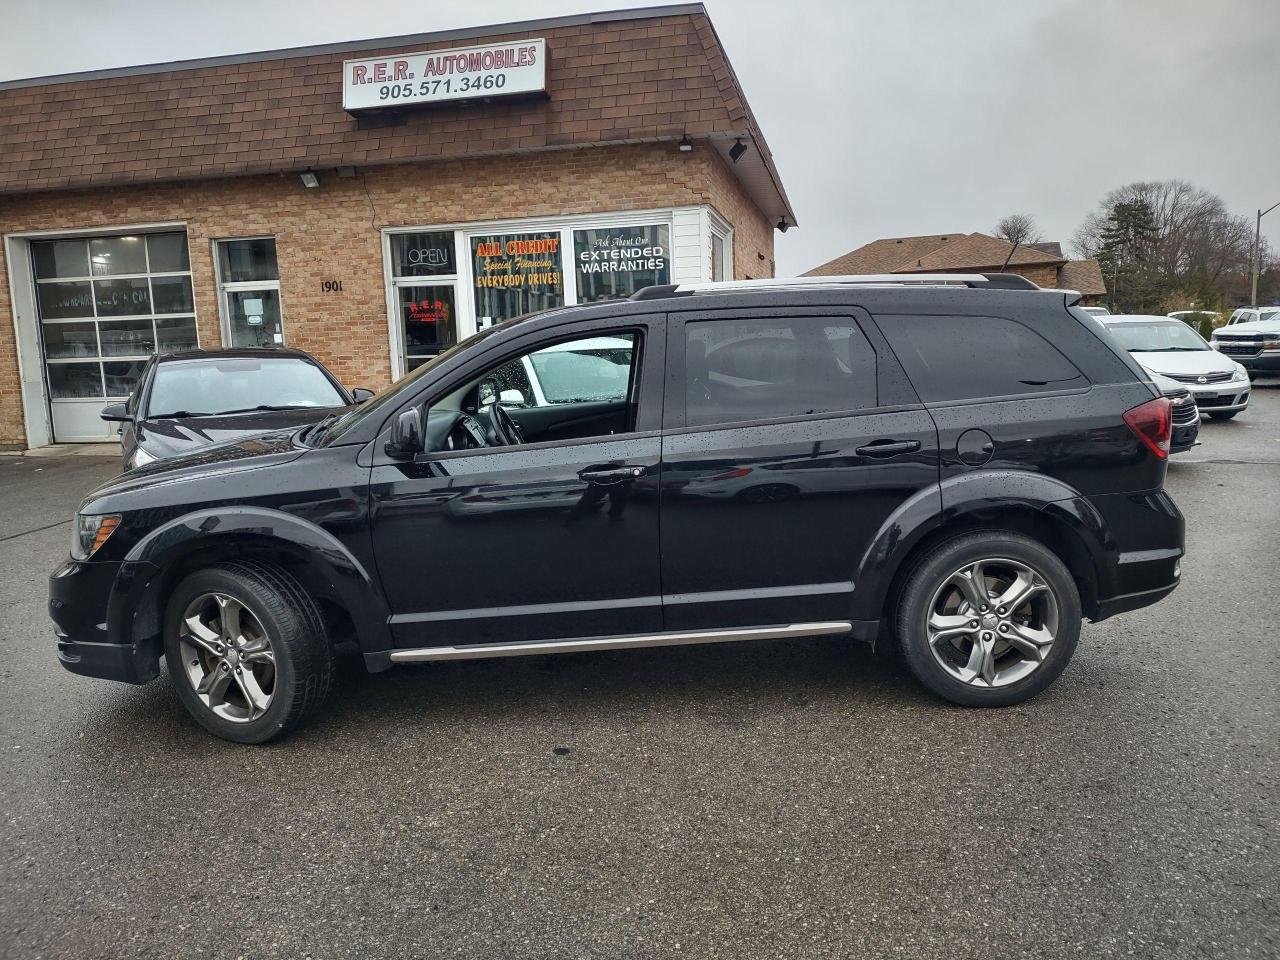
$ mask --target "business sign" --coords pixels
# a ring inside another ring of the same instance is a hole
[[[561,305],[564,300],[564,284],[559,231],[520,234],[473,236],[471,240],[476,315],[483,326],[533,311]]]
[[[343,108],[349,111],[541,93],[547,90],[546,42],[543,38],[422,53],[406,54],[346,61],[343,66]]]

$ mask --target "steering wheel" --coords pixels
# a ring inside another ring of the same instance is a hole
[[[502,406],[499,402],[495,401],[489,406],[489,420],[495,445],[517,445],[523,443],[523,437],[520,427]]]

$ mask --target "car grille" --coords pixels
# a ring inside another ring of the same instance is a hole
[[[1172,410],[1172,420],[1174,424],[1180,426],[1196,422],[1199,417],[1199,413],[1196,404],[1189,399],[1179,402],[1175,401]]]
[[[1179,382],[1193,384],[1202,383],[1219,383],[1231,380],[1234,374],[1229,372],[1223,373],[1219,372],[1202,375],[1186,374],[1164,374],[1170,378]]]
[[[1262,344],[1257,341],[1235,341],[1220,339],[1217,343],[1217,349],[1226,356],[1237,358],[1252,358],[1260,354]]]

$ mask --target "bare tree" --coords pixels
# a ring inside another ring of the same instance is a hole
[[[1022,245],[1039,242],[1043,239],[1033,217],[1027,214],[1012,214],[1002,218],[995,226],[993,232],[995,236],[1015,245]]]
[[[1107,232],[1117,210],[1139,203],[1150,211],[1155,231],[1145,258],[1153,288],[1195,297],[1200,302],[1223,302],[1233,294],[1248,271],[1253,226],[1249,217],[1231,214],[1220,197],[1182,180],[1131,183],[1109,192],[1097,209],[1089,213],[1071,241],[1077,255],[1084,258],[1105,255]]]

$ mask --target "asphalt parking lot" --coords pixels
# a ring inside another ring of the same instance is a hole
[[[8,957],[405,957],[546,958],[753,957],[1274,957],[1280,954],[1280,644],[1272,615],[1280,575],[1280,383],[1270,381],[1236,422],[1204,424],[1201,447],[1173,459],[1166,484],[1189,520],[1183,585],[1163,604],[1086,628],[1075,661],[1054,688],[1025,706],[970,712],[930,699],[892,658],[832,639],[443,664],[344,679],[325,713],[287,740],[265,748],[237,747],[206,736],[185,714],[166,678],[141,689],[75,677],[59,668],[45,606],[47,573],[66,552],[69,518],[82,493],[114,472],[114,460],[0,456],[0,955]]]

